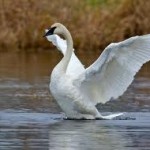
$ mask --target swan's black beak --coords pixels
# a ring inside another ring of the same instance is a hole
[[[48,33],[47,31],[43,37],[50,36],[48,35],[53,35],[54,33],[54,29],[55,31],[56,27],[51,27],[53,28],[48,29]]]

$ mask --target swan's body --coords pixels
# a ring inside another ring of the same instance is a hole
[[[81,118],[90,119],[100,118],[107,119],[111,119],[117,116],[122,115],[122,113],[114,114],[107,116],[102,116],[95,106],[98,103],[105,103],[112,98],[116,99],[117,98],[124,93],[133,80],[135,75],[140,68],[145,63],[150,60],[150,35],[140,36],[133,37],[122,42],[110,44],[104,51],[101,55],[91,66],[86,69],[83,66],[76,56],[73,51],[73,43],[72,38],[69,32],[62,24],[57,23],[52,25],[51,29],[47,30],[45,35],[49,41],[53,42],[54,45],[63,53],[64,57],[53,70],[51,75],[50,90],[52,94],[68,118],[81,119]],[[66,40],[61,39],[60,37],[54,34],[59,34],[63,35]]]

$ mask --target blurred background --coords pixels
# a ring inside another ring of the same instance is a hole
[[[0,51],[19,51],[23,49],[25,51],[35,51],[52,48],[52,45],[47,42],[42,36],[44,32],[44,29],[49,27],[56,22],[60,22],[67,26],[71,32],[73,36],[74,41],[74,45],[77,50],[81,52],[85,52],[85,50],[90,52],[103,50],[105,46],[112,42],[120,41],[135,35],[140,35],[150,33],[150,24],[149,26],[150,18],[150,2],[146,0],[81,0],[71,0],[73,1],[61,0],[56,1],[54,0],[45,0],[41,1],[31,0],[19,0],[15,1],[7,0],[0,0]]]
[[[49,91],[49,77],[51,72],[54,67],[60,60],[62,56],[51,43],[48,42],[43,36],[45,29],[50,27],[53,23],[58,22],[63,23],[70,31],[73,37],[76,54],[86,67],[96,60],[102,51],[109,43],[121,41],[132,36],[146,34],[150,33],[150,1],[144,0],[74,0],[44,0],[40,1],[32,0],[18,0],[14,1],[10,0],[0,0],[0,110],[13,111],[11,110],[29,111],[52,112],[60,111],[58,108]],[[104,111],[130,111],[145,111],[149,110],[150,98],[150,63],[147,63],[138,74],[134,82],[123,96],[120,101],[112,102],[113,106],[108,104],[102,107]]]

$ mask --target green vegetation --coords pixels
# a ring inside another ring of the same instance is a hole
[[[6,51],[7,50],[27,50],[31,49],[35,50],[44,49],[49,49],[53,46],[42,37],[44,33],[44,29],[48,27],[55,22],[60,22],[68,27],[73,37],[74,41],[75,48],[81,52],[86,50],[90,51],[103,49],[107,45],[111,42],[119,41],[134,35],[139,35],[143,34],[150,33],[150,24],[149,26],[150,18],[150,1],[146,0],[83,0],[85,1],[77,0],[73,0],[69,1],[65,0],[45,0],[41,1],[33,0],[19,0],[15,1],[9,0],[0,0],[0,50]]]

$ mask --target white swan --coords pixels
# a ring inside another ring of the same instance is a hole
[[[45,35],[49,41],[53,42],[54,45],[62,52],[64,56],[62,59],[53,70],[51,75],[50,90],[53,96],[56,100],[68,118],[81,119],[83,118],[88,119],[94,119],[98,118],[107,119],[111,119],[117,116],[122,115],[122,113],[107,115],[109,116],[102,116],[95,106],[98,103],[105,103],[111,99],[111,98],[115,99],[124,93],[133,80],[135,75],[144,63],[150,60],[150,35],[138,36],[132,37],[122,42],[116,43],[112,43],[108,45],[100,56],[91,66],[86,69],[83,66],[76,56],[73,51],[73,42],[70,33],[65,26],[59,23],[55,23],[47,30]],[[58,35],[62,35],[66,40],[61,39]]]

